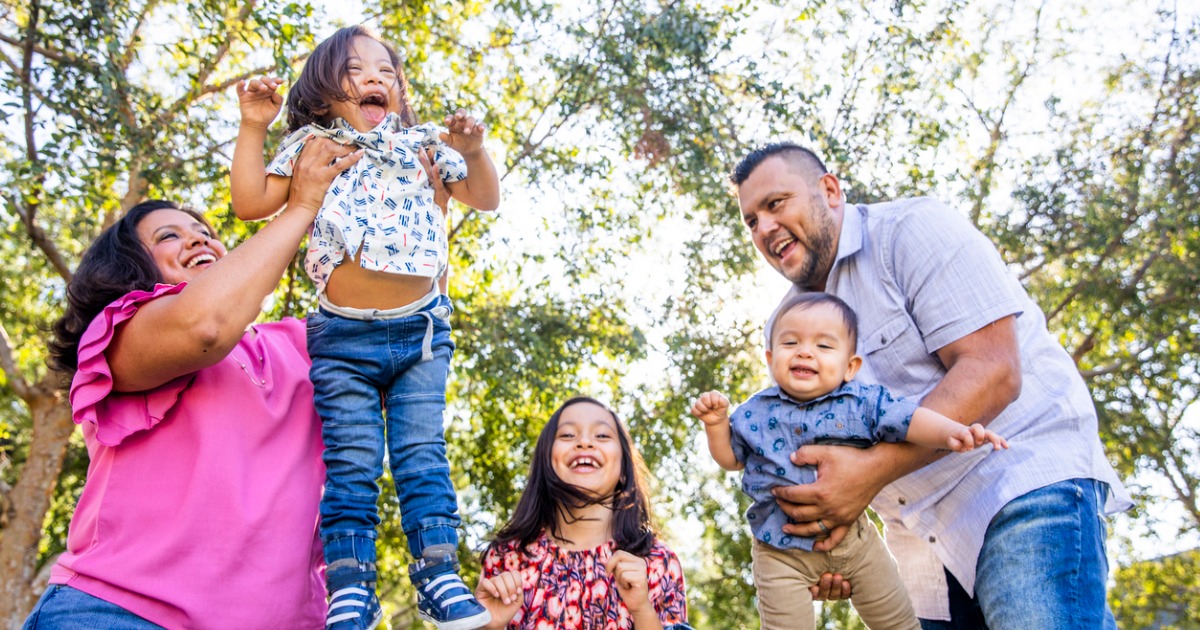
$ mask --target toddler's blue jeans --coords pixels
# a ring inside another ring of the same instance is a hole
[[[327,541],[339,536],[369,536],[373,539],[379,520],[377,505],[385,444],[400,505],[402,526],[412,555],[419,559],[427,546],[445,543],[457,546],[457,502],[450,475],[443,430],[446,379],[453,349],[448,320],[451,309],[447,296],[433,295],[415,308],[392,311],[367,311],[324,306],[307,320],[308,347],[312,362],[310,376],[314,386],[316,409],[322,420],[326,482],[320,509],[322,538]]]

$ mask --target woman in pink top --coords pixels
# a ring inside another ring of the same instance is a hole
[[[678,558],[656,536],[650,524],[650,509],[643,479],[645,468],[625,428],[614,413],[595,399],[580,397],[569,399],[554,413],[540,435],[532,459],[528,484],[509,523],[500,530],[483,557],[483,574],[475,596],[492,613],[489,628],[516,630],[585,629],[592,630],[650,630],[687,628],[684,578]]]
[[[143,202],[102,234],[85,254],[68,289],[69,309],[56,326],[52,354],[56,367],[75,374],[69,392],[75,421],[81,425],[90,458],[88,478],[70,527],[67,548],[53,567],[49,586],[24,628],[320,628],[324,618],[321,548],[315,534],[322,478],[320,423],[313,408],[303,323],[294,319],[252,326],[306,233],[332,179],[362,155],[329,142],[311,144],[297,165],[306,175],[293,177],[289,206],[260,231],[228,255],[202,216],[166,201]]]

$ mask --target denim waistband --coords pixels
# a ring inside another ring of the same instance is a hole
[[[448,319],[450,314],[450,306],[440,305],[428,310],[424,310],[441,296],[438,285],[434,285],[429,293],[412,303],[395,309],[361,309],[339,306],[328,301],[323,293],[319,297],[320,308],[327,313],[348,319],[363,321],[387,320],[398,319],[411,316],[420,316],[426,318],[426,329],[422,342],[422,362],[432,359],[433,318]]]
[[[323,292],[319,297],[320,308],[332,314],[349,319],[365,321],[396,319],[415,315],[435,300],[440,294],[439,289],[435,284],[427,294],[415,301],[404,306],[392,309],[360,309],[336,305],[329,301]]]

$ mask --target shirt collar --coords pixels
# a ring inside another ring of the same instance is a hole
[[[842,222],[836,258],[830,272],[831,277],[834,270],[842,260],[850,257],[862,250],[864,237],[863,228],[863,219],[859,204],[844,204]]]
[[[787,394],[777,385],[764,389],[759,395],[763,397],[773,397],[778,398],[796,405],[803,406],[810,405],[830,398],[839,396],[853,392],[853,381],[843,383],[833,390],[821,396],[805,401],[800,401],[793,398]]]

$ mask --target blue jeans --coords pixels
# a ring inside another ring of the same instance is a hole
[[[450,338],[449,299],[440,295],[414,315],[387,319],[362,320],[339,316],[322,310],[307,319],[308,347],[312,362],[310,375],[315,391],[315,407],[322,420],[326,482],[320,509],[322,539],[328,541],[340,536],[368,536],[373,540],[379,520],[377,506],[385,443],[401,510],[402,525],[411,553],[418,559],[427,546],[445,543],[457,546],[457,500],[451,480],[443,431],[446,380],[454,345]]]
[[[966,591],[948,573],[952,622],[921,620],[922,630],[976,629],[1007,630],[1097,628],[1116,630],[1116,623],[1106,601],[1107,559],[1105,552],[1106,523],[1100,512],[1109,491],[1108,484],[1090,479],[1071,479],[1044,487],[1016,498],[999,511],[989,524],[979,558],[974,598],[967,596]]]
[[[65,585],[53,584],[48,587],[23,625],[21,630],[90,630],[94,629],[117,630],[162,630],[162,627],[148,621],[116,605]]]

